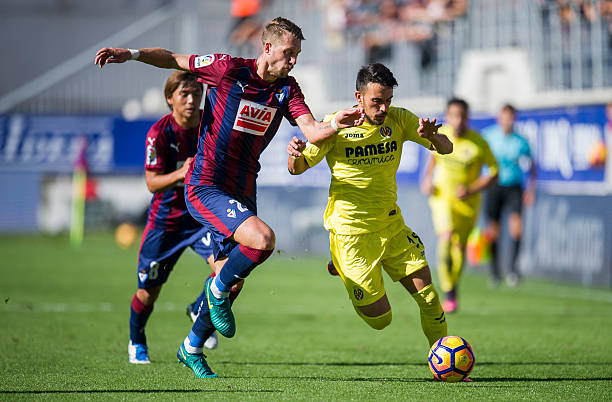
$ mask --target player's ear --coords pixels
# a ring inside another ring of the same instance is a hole
[[[269,54],[271,51],[272,43],[268,42],[265,42],[263,46],[264,53]]]
[[[358,103],[359,106],[363,106],[362,103],[362,95],[360,91],[355,91],[355,98],[357,99]]]

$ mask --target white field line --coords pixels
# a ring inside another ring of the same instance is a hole
[[[26,313],[30,312],[37,313],[41,312],[50,313],[86,313],[109,312],[129,312],[129,301],[123,304],[115,303],[44,303],[40,304],[18,303],[11,303],[10,300],[6,303],[0,304],[0,312]],[[176,303],[164,302],[155,304],[155,311],[172,312],[184,312],[187,302],[183,305]]]

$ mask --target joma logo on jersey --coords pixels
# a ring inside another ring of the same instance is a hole
[[[344,136],[345,139],[354,138],[364,138],[364,134],[362,133],[346,133]]]
[[[273,119],[276,112],[276,108],[264,106],[257,103],[245,100],[241,100],[235,122],[233,127],[235,130],[260,136],[264,135]]]
[[[359,157],[370,156],[389,153],[398,150],[396,141],[392,141],[376,144],[372,144],[364,146],[348,147],[345,148],[345,153],[347,158],[352,157]]]

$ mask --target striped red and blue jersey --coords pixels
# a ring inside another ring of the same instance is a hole
[[[178,125],[171,113],[163,117],[151,127],[147,134],[146,141],[146,152],[145,169],[163,174],[171,173],[181,167],[187,158],[195,156],[197,145],[198,128],[185,129]],[[171,231],[192,229],[201,225],[188,212],[185,202],[183,186],[176,186],[164,191],[154,193],[150,204],[147,223],[147,229],[159,229]]]
[[[256,193],[256,180],[260,167],[259,159],[261,154],[275,135],[283,117],[287,118],[293,124],[297,117],[310,112],[300,88],[295,79],[291,76],[271,82],[265,81],[257,75],[256,59],[233,58],[225,54],[211,54],[203,56],[192,55],[189,62],[191,71],[197,74],[199,81],[207,84],[206,99],[199,131],[197,154],[192,163],[186,177],[185,183],[192,185],[218,185],[230,195],[255,198]]]

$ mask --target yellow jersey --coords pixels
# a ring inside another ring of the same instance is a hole
[[[444,125],[437,132],[446,135],[453,144],[453,152],[449,154],[443,155],[435,153],[435,169],[433,179],[434,191],[434,195],[449,200],[456,200],[457,189],[459,185],[468,186],[480,177],[482,167],[486,165],[491,175],[497,174],[498,166],[496,160],[486,141],[476,131],[468,129],[464,135],[456,138],[452,127],[448,125]],[[480,198],[478,194],[476,198]]]
[[[417,132],[419,124],[417,116],[405,109],[391,106],[383,124],[375,125],[365,122],[359,126],[342,129],[318,146],[309,144],[303,152],[306,161],[311,168],[325,157],[331,172],[331,179],[328,202],[324,216],[326,229],[338,234],[359,234],[379,231],[402,217],[400,210],[396,203],[397,199],[396,173],[399,167],[404,141],[413,141],[427,148],[431,147],[430,141],[419,136]],[[327,115],[323,121],[329,121],[334,115]]]

